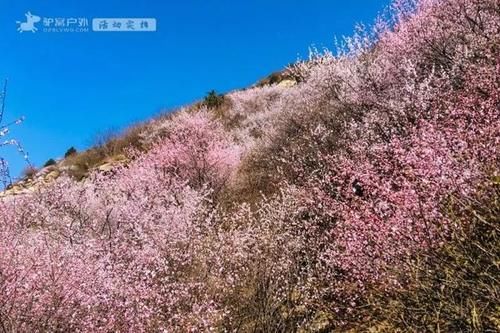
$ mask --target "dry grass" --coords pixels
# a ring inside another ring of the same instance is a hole
[[[273,73],[261,80],[256,84],[257,87],[261,87],[266,85],[270,85],[277,84],[285,80],[291,80],[298,81],[298,77],[293,74],[293,71],[288,70],[290,69],[284,69],[286,70],[278,71]],[[294,64],[292,64],[288,66],[289,68],[294,66]]]
[[[466,200],[455,199],[451,205],[449,213],[461,227],[446,245],[441,248],[419,255],[410,265],[410,275],[405,277],[407,282],[402,289],[389,296],[380,293],[372,298],[365,310],[368,320],[363,323],[354,324],[353,332],[490,332],[500,332],[500,187],[498,182],[493,181],[480,193],[478,198],[470,198]]]
[[[89,171],[103,163],[107,159],[119,155],[126,154],[127,150],[131,148],[141,150],[143,149],[140,138],[140,134],[144,131],[146,124],[140,124],[126,130],[123,134],[114,134],[112,133],[102,134],[96,139],[93,147],[80,153],[70,154],[62,164],[69,167],[67,171],[69,175],[79,180],[85,177]]]
[[[38,170],[38,169],[32,166],[27,166],[27,167],[23,169],[22,173],[22,177],[26,179],[33,179],[33,177],[37,174]]]
[[[348,120],[356,116],[356,112],[351,105],[329,105],[327,106],[320,106],[312,113],[307,111],[297,112],[294,116],[284,115],[277,121],[277,132],[272,134],[268,137],[267,144],[263,144],[248,154],[243,161],[238,172],[237,181],[228,189],[227,198],[235,204],[245,202],[252,204],[260,201],[264,194],[267,198],[280,190],[283,180],[290,184],[302,185],[313,171],[323,168],[323,161],[318,157],[322,155],[337,154],[345,147],[344,127]],[[312,132],[320,126],[328,130],[328,133],[319,138]],[[304,166],[307,172],[298,172],[294,167],[299,162]]]

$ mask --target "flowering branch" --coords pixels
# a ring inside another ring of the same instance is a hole
[[[24,120],[24,116],[14,121],[4,124],[2,122],[4,117],[5,107],[5,103],[7,92],[7,86],[8,80],[5,80],[3,88],[0,94],[0,138],[6,137],[9,133],[10,126],[21,124]],[[3,185],[4,188],[12,183],[9,170],[8,163],[6,159],[0,156],[0,181]],[[23,158],[29,166],[32,166],[28,154],[17,140],[13,139],[8,139],[4,141],[0,141],[0,147],[8,146],[12,146],[16,147],[18,152],[23,156]]]

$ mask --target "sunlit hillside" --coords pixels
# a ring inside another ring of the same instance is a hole
[[[66,158],[31,172],[23,181],[7,190],[0,199],[0,332],[496,332],[500,331],[499,239],[500,223],[500,3],[496,0],[423,0],[394,2],[391,13],[379,18],[373,27],[358,31],[334,52],[313,52],[308,60],[295,63],[250,88],[222,94],[212,92],[202,101],[137,125],[122,134],[106,138],[88,151],[67,153]]]

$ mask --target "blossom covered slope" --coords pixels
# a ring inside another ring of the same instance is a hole
[[[373,295],[388,297],[412,284],[412,268],[418,255],[445,248],[456,232],[465,229],[468,219],[455,217],[468,211],[455,204],[483,196],[482,186],[497,186],[500,138],[500,4],[495,0],[402,0],[393,2],[391,15],[378,20],[372,31],[358,31],[335,56],[328,52],[313,54],[310,60],[295,64],[286,71],[298,84],[254,87],[226,95],[221,106],[193,105],[163,119],[151,121],[139,137],[146,150],[129,149],[129,162],[108,172],[95,172],[80,182],[65,176],[31,194],[3,198],[0,202],[0,332],[187,332],[228,331],[247,332],[342,331],[361,321]],[[484,307],[481,327],[494,329],[498,322],[485,315],[499,300]],[[468,331],[476,323],[456,327]]]

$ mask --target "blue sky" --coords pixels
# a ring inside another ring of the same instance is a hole
[[[348,1],[324,0],[289,0],[285,1],[259,0],[236,1],[232,0],[185,0],[181,1],[125,0],[0,0],[0,79],[9,78],[9,86],[5,117],[10,120],[20,116],[27,117],[22,125],[11,128],[11,136],[20,140],[28,151],[34,164],[39,166],[48,159],[60,157],[71,145],[80,150],[87,148],[97,133],[112,129],[123,129],[135,122],[147,119],[162,110],[169,109],[200,99],[211,89],[224,92],[247,86],[294,61],[299,57],[305,58],[311,45],[333,48],[334,36],[350,35],[356,23],[371,24],[376,16],[388,5],[389,0],[352,0]],[[24,13],[28,11],[43,18],[51,18],[142,17],[157,18],[158,30],[150,33],[110,32],[42,32],[43,22],[36,23],[40,31],[18,33],[16,21],[25,21]],[[14,176],[18,175],[24,164],[13,148],[1,148],[0,154],[8,158]]]

